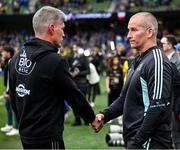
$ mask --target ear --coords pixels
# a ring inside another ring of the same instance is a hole
[[[169,49],[174,49],[173,45],[172,44],[168,42],[168,45]]]
[[[54,25],[53,24],[49,24],[48,27],[48,33],[51,35],[53,35],[54,31]]]
[[[150,29],[147,29],[147,37],[150,38],[155,34],[155,32],[152,28],[148,28]]]

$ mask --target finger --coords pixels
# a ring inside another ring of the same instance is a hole
[[[98,130],[100,131],[103,127],[103,123],[102,125],[101,123],[97,129]]]
[[[102,116],[100,115],[98,115],[97,118],[99,122],[102,121]]]
[[[95,128],[95,124],[94,126],[91,122],[89,125],[93,130]]]

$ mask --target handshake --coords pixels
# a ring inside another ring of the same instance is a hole
[[[102,129],[104,122],[104,115],[100,113],[101,114],[97,114],[95,120],[91,123],[89,124],[92,129],[97,133],[98,132]]]

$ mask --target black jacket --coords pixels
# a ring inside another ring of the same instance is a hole
[[[170,129],[171,117],[172,85],[172,80],[173,73],[171,64],[168,59],[161,51],[158,47],[152,47],[143,54],[135,59],[128,71],[127,79],[122,91],[121,96],[110,106],[102,112],[105,116],[105,122],[111,119],[123,114],[123,130],[124,138],[125,142],[133,141],[135,145],[139,145],[135,148],[143,148],[142,145],[151,139],[161,143],[164,147],[171,148],[171,133]]]
[[[20,135],[23,142],[28,143],[33,143],[51,141],[59,137],[63,138],[62,137],[64,118],[65,109],[64,100],[67,100],[71,107],[76,110],[79,114],[86,122],[90,123],[95,119],[95,115],[92,109],[88,103],[85,99],[84,95],[79,91],[76,85],[73,81],[69,73],[68,68],[66,61],[62,57],[57,54],[58,49],[48,42],[35,38],[25,44],[21,51],[16,54],[12,59],[10,63],[10,93],[12,97],[12,106],[16,113],[17,113],[20,125],[19,126]]]
[[[87,57],[83,54],[78,54],[80,55],[75,56],[77,55],[72,56],[69,60],[69,64],[71,69],[70,69],[72,72],[77,69],[79,71],[78,75],[73,78],[76,83],[79,84],[88,84],[87,76],[90,72],[89,63],[88,57]]]

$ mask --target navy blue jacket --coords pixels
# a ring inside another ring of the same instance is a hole
[[[147,140],[153,139],[165,145],[165,147],[170,148],[171,138],[170,126],[171,118],[171,114],[172,88],[172,79],[173,73],[171,64],[167,57],[164,55],[158,47],[152,47],[145,52],[138,56],[133,62],[128,71],[127,80],[124,86],[120,96],[114,103],[103,111],[102,112],[105,116],[105,122],[111,119],[123,114],[123,131],[125,143],[131,140],[139,146],[139,149]]]

